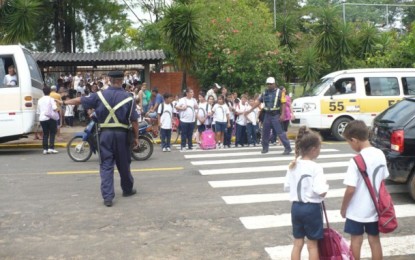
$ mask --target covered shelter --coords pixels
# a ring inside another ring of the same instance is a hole
[[[161,68],[161,64],[165,57],[163,50],[133,50],[131,51],[109,52],[85,53],[50,53],[38,52],[32,53],[38,64],[43,74],[47,73],[49,75],[52,73],[69,73],[73,74],[81,69],[85,71],[96,71],[107,72],[114,69],[127,70],[136,70],[142,72],[141,76],[142,80],[147,82],[151,86],[150,77],[151,64]]]

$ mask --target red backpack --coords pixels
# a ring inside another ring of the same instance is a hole
[[[378,228],[381,233],[389,233],[395,230],[398,226],[398,224],[393,203],[391,196],[387,190],[383,179],[378,192],[376,192],[370,182],[368,175],[366,171],[366,165],[364,159],[360,153],[353,158],[367,186],[377,211],[378,215]],[[381,168],[385,167],[384,165],[380,165],[374,171],[372,183],[375,183],[376,176],[378,172]]]

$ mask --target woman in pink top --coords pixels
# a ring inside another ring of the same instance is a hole
[[[287,132],[290,121],[293,119],[293,114],[291,106],[291,98],[288,94],[287,96],[286,90],[287,89],[283,88],[283,94],[284,94],[286,99],[284,115],[284,119],[282,123],[282,127],[284,132]]]

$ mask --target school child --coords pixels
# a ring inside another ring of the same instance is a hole
[[[318,240],[323,238],[323,221],[321,204],[329,188],[325,177],[323,173],[323,168],[314,161],[319,155],[321,144],[321,137],[304,126],[299,129],[296,141],[294,161],[290,163],[286,176],[284,187],[284,191],[289,191],[289,198],[292,203],[291,212],[291,216],[294,240],[294,243],[291,255],[292,260],[301,260],[301,252],[304,245],[304,238],[307,237],[307,247],[309,254],[309,259],[319,260],[318,244]]]
[[[173,108],[172,104],[173,98],[171,94],[170,93],[166,93],[163,95],[164,101],[162,104],[158,106],[158,124],[160,127],[160,134],[162,150],[164,152],[171,152],[171,147],[170,142],[171,138],[172,124]]]
[[[241,101],[235,105],[235,115],[237,115],[235,127],[236,127],[235,136],[235,147],[237,147],[240,145],[243,147],[246,143],[246,118],[245,113],[247,110],[247,95],[243,94],[241,97]]]
[[[259,112],[259,108],[255,108],[253,111],[246,116],[247,122],[246,128],[248,145],[249,146],[251,145],[256,146],[257,142],[257,137],[256,135],[258,126],[257,125]],[[255,102],[254,98],[249,98],[249,100],[247,108],[248,111],[253,107]]]
[[[208,112],[208,117],[206,121],[208,121],[204,124],[206,125],[210,125],[211,129],[215,132],[215,123],[212,117],[212,115],[211,110],[209,114]],[[212,108],[215,104],[215,100],[213,96],[211,95],[209,95],[207,101],[209,105],[211,109]]]
[[[356,260],[360,260],[360,255],[364,232],[367,233],[372,256],[371,259],[377,260],[383,258],[383,256],[378,227],[378,215],[375,207],[365,183],[353,159],[351,159],[348,168],[343,184],[347,185],[341,208],[341,216],[346,219],[344,232],[351,235],[351,247],[353,255]],[[385,156],[381,150],[371,146],[368,140],[369,132],[366,125],[363,121],[357,120],[349,123],[346,127],[343,134],[344,137],[353,150],[361,154],[366,164],[368,175],[374,189],[379,190],[381,181],[389,176]],[[376,168],[378,171],[376,177],[375,183],[373,183],[373,175]]]
[[[74,115],[74,113],[75,105],[66,105],[65,108],[64,116],[65,122],[68,127],[73,127]],[[64,101],[66,98],[67,97],[64,97]]]
[[[224,135],[227,127],[230,127],[229,115],[229,111],[230,112],[228,107],[225,103],[225,99],[223,95],[219,95],[217,101],[218,103],[213,106],[212,110],[213,120],[215,123],[215,133],[216,137],[217,149],[224,148],[223,141],[224,143]]]
[[[208,123],[209,123],[208,116],[208,114],[211,110],[212,109],[209,103],[206,101],[205,96],[206,95],[204,91],[200,91],[198,99],[199,99],[199,107],[197,113],[197,131],[198,135],[196,135],[196,141],[199,147],[198,148],[200,147],[200,141],[201,143],[200,137],[203,131],[205,131]]]
[[[142,110],[140,105],[140,101],[138,97],[138,95],[135,99],[136,105],[136,110],[138,114],[138,118],[137,120],[139,123],[142,122]]]
[[[78,114],[78,118],[80,122],[84,122],[86,121],[86,117],[85,110],[82,105],[83,104],[79,104],[77,107]],[[76,97],[81,97],[81,93],[79,92],[77,92]]]
[[[228,94],[225,102],[228,107],[230,111],[229,117],[230,125],[226,130],[225,132],[224,141],[223,145],[229,148],[230,148],[232,135],[235,118],[235,111],[233,99],[233,95],[230,93]]]

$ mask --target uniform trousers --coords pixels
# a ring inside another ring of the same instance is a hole
[[[102,196],[105,201],[109,201],[113,199],[115,195],[114,190],[114,165],[116,165],[121,179],[121,187],[124,193],[130,193],[133,188],[134,180],[131,174],[130,166],[131,160],[131,155],[130,144],[127,131],[110,129],[103,129],[100,135],[100,155],[101,161],[100,165],[101,187]]]
[[[267,111],[265,113],[263,125],[262,138],[262,149],[268,151],[269,147],[270,133],[271,127],[275,130],[277,135],[279,136],[282,143],[286,151],[291,151],[291,146],[289,141],[285,132],[283,132],[279,118],[280,118],[280,114],[278,113],[272,113]]]

